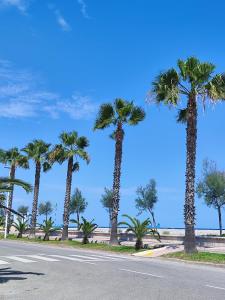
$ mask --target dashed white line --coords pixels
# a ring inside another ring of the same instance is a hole
[[[210,285],[206,285],[206,287],[217,289],[221,290],[225,290],[225,288],[221,287],[214,286]]]
[[[150,273],[146,273],[133,270],[125,269],[119,269],[119,270],[128,272],[133,273],[144,275],[145,275],[158,278],[163,278],[163,276],[155,275]]]

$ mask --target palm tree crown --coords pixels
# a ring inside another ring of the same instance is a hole
[[[10,165],[16,167],[14,168],[20,167],[25,169],[29,168],[29,163],[27,157],[21,154],[21,153],[17,147],[15,147],[5,151],[1,149],[0,150],[0,160],[1,162],[6,164],[9,163]]]
[[[141,107],[135,106],[133,102],[126,101],[122,99],[118,98],[114,101],[113,105],[110,103],[102,104],[100,108],[99,113],[95,122],[94,129],[103,129],[111,125],[115,126],[119,123],[132,125],[136,125],[145,118],[145,113]]]
[[[178,72],[176,69],[172,68],[165,72],[160,74],[153,83],[153,92],[156,96],[155,99],[157,103],[164,102],[167,104],[177,105],[181,99],[183,94],[188,97],[192,96],[196,96],[204,102],[208,99],[214,101],[218,100],[225,99],[225,78],[224,74],[214,74],[215,66],[210,63],[201,63],[198,59],[194,57],[190,57],[185,61],[179,59],[177,63],[178,67]],[[181,110],[179,116],[181,120],[185,117],[186,108],[185,110]]]
[[[89,142],[87,138],[83,136],[79,137],[78,138],[78,133],[75,131],[74,131],[67,133],[68,132],[63,132],[59,137],[61,143],[56,145],[51,152],[50,152],[48,157],[51,162],[57,161],[58,163],[62,163],[69,159],[70,157],[74,157],[76,161],[73,166],[73,171],[78,170],[79,168],[79,164],[77,160],[79,158],[83,159],[84,160],[88,163],[89,163],[90,159],[87,152],[86,153],[85,148],[89,146]]]
[[[27,154],[28,158],[33,160],[37,163],[40,163],[42,166],[44,171],[47,171],[50,167],[50,166],[47,159],[47,155],[51,144],[47,143],[46,143],[42,140],[38,140],[36,139],[26,145],[22,150],[23,151]]]

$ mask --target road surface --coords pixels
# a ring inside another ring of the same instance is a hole
[[[84,300],[140,300],[184,300],[215,300],[225,300],[225,268],[170,261],[161,259],[137,258],[126,255],[120,255],[98,251],[79,250],[39,244],[0,240],[0,300],[75,300],[79,299]]]

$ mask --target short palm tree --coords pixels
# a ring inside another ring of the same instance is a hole
[[[29,143],[21,150],[24,151],[27,155],[28,159],[32,159],[34,161],[35,165],[35,174],[34,191],[32,207],[31,227],[31,231],[30,234],[34,236],[35,235],[35,231],[37,218],[37,214],[38,200],[39,193],[40,179],[42,169],[45,172],[49,170],[50,168],[50,164],[48,163],[47,156],[49,150],[50,144],[46,143],[42,140],[35,140],[30,143]]]
[[[207,99],[212,102],[214,102],[225,98],[225,80],[224,75],[220,74],[213,75],[215,68],[213,64],[206,62],[200,62],[197,58],[191,57],[186,60],[178,60],[178,71],[173,68],[159,75],[153,83],[153,91],[157,103],[163,102],[167,105],[172,105],[177,106],[182,99],[187,98],[187,103],[185,107],[179,111],[178,117],[178,121],[186,123],[186,186],[184,211],[185,233],[185,238],[184,245],[186,254],[196,252],[195,233],[194,227],[195,225],[195,173],[196,153],[197,131],[197,110],[199,101],[204,105]]]
[[[16,170],[18,167],[21,168],[27,169],[29,168],[29,164],[28,159],[26,156],[22,155],[18,148],[15,147],[6,151],[2,150],[0,150],[0,162],[6,164],[8,164],[10,167],[10,176],[8,176],[12,179],[15,179]],[[12,183],[12,188],[9,194],[8,203],[8,208],[10,209],[12,208],[13,198],[14,189],[14,185]],[[7,233],[9,233],[10,227],[11,225],[9,221],[7,229]],[[11,220],[11,214],[9,210],[8,213],[8,219]]]
[[[77,131],[73,131],[68,133],[64,132],[59,137],[61,143],[55,146],[49,154],[49,159],[52,163],[57,162],[61,164],[67,160],[67,169],[66,188],[64,206],[63,223],[62,240],[68,239],[68,230],[70,211],[71,188],[72,184],[72,176],[74,172],[79,170],[79,164],[78,160],[79,158],[89,163],[89,158],[88,154],[85,150],[89,145],[87,138],[83,136],[79,137]]]
[[[17,222],[13,222],[12,225],[18,232],[17,238],[22,238],[23,233],[25,233],[26,229],[27,231],[29,227],[28,225],[28,221],[21,218],[19,218],[18,217]]]
[[[157,230],[152,228],[150,228],[152,224],[151,220],[152,219],[148,218],[142,222],[136,218],[134,217],[132,217],[126,214],[122,215],[122,216],[127,218],[129,219],[131,223],[129,225],[129,223],[124,221],[119,223],[118,225],[123,225],[127,226],[127,228],[126,232],[132,232],[135,236],[136,238],[135,249],[138,250],[142,248],[143,248],[143,239],[145,235],[150,234],[157,238],[159,241],[160,237],[160,236]]]
[[[53,228],[54,222],[54,220],[53,222],[51,217],[48,219],[44,220],[43,224],[40,225],[40,229],[42,229],[45,234],[44,237],[44,241],[48,241],[51,233],[52,232],[56,229]]]
[[[145,113],[141,107],[135,106],[133,102],[129,102],[122,99],[115,99],[113,104],[109,103],[101,105],[97,118],[95,122],[94,129],[104,129],[112,124],[115,128],[115,131],[113,132],[112,137],[115,141],[115,157],[114,162],[113,185],[113,205],[111,217],[111,225],[110,244],[118,244],[117,233],[118,213],[119,209],[120,195],[120,183],[121,171],[122,153],[124,134],[124,125],[136,125],[140,122],[145,118]]]
[[[83,234],[83,238],[82,243],[85,244],[89,243],[89,238],[90,236],[98,226],[97,224],[93,223],[94,221],[95,220],[89,221],[83,217],[81,217],[82,219],[82,221],[79,226],[79,230],[81,230]],[[77,224],[77,222],[76,220],[72,220],[70,221]]]

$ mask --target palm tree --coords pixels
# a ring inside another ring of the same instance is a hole
[[[219,74],[213,75],[215,67],[212,63],[202,62],[192,56],[186,60],[178,60],[178,71],[173,68],[159,75],[153,83],[153,91],[157,103],[163,102],[168,105],[172,105],[177,106],[181,100],[186,97],[187,99],[187,104],[183,109],[179,110],[178,121],[186,123],[186,182],[185,199],[184,212],[185,234],[184,248],[186,253],[192,253],[196,252],[195,233],[194,227],[195,225],[195,173],[196,153],[197,131],[197,110],[198,102],[200,101],[204,104],[207,99],[214,102],[225,98],[225,80],[224,75]]]
[[[157,238],[159,241],[160,237],[160,236],[157,230],[155,229],[149,228],[152,224],[151,220],[152,219],[148,218],[142,222],[136,218],[134,217],[130,217],[129,215],[125,214],[121,216],[128,218],[130,220],[131,224],[130,224],[127,222],[121,222],[117,225],[123,225],[127,226],[127,228],[126,232],[132,232],[135,236],[136,238],[135,249],[138,250],[142,248],[143,248],[143,239],[145,235],[150,234]]]
[[[52,203],[49,201],[45,201],[47,202],[43,202],[39,204],[38,211],[39,215],[45,215],[45,219],[47,222],[48,218],[48,215],[52,213],[53,211]]]
[[[23,233],[29,228],[28,224],[28,220],[25,220],[21,218],[19,218],[18,217],[17,222],[13,222],[12,226],[18,231],[17,239],[18,238],[22,238]]]
[[[125,124],[132,125],[136,125],[145,118],[145,113],[139,106],[135,106],[133,102],[129,102],[122,99],[115,99],[113,104],[109,103],[101,105],[97,118],[95,122],[94,129],[104,129],[111,125],[115,126],[115,130],[111,136],[115,141],[115,157],[114,162],[113,185],[113,207],[112,212],[110,242],[112,244],[118,244],[117,234],[118,212],[119,210],[120,192],[121,162],[122,162],[122,151],[124,135],[124,130],[123,128]]]
[[[76,188],[73,195],[72,195],[70,203],[70,214],[76,213],[77,223],[78,228],[80,224],[80,214],[84,213],[85,210],[88,204],[85,199],[82,195],[81,191],[77,188]]]
[[[32,142],[28,143],[26,147],[21,150],[23,151],[27,154],[28,158],[33,160],[35,164],[35,174],[34,191],[32,207],[31,227],[31,231],[30,234],[34,236],[35,232],[37,216],[38,198],[39,194],[40,178],[42,169],[45,172],[49,170],[50,168],[50,164],[48,163],[47,156],[49,150],[50,144],[46,143],[42,140],[35,140]]]
[[[84,159],[88,164],[90,160],[88,154],[84,149],[89,146],[89,142],[85,136],[78,137],[78,133],[75,131],[73,131],[68,133],[64,132],[59,136],[61,144],[56,145],[53,149],[49,154],[49,158],[50,162],[57,162],[61,164],[67,160],[67,169],[66,188],[64,205],[63,222],[62,240],[68,239],[68,230],[70,210],[71,189],[72,181],[72,176],[74,172],[79,170],[79,165],[78,158]]]
[[[0,152],[0,162],[4,163],[5,164],[9,164],[10,168],[10,173],[9,177],[12,179],[15,179],[15,177],[16,170],[19,166],[21,168],[28,169],[29,167],[29,163],[27,157],[21,154],[18,148],[15,147],[5,151],[1,149]],[[10,192],[9,193],[8,204],[8,208],[11,209],[12,207],[13,199],[14,187],[12,183],[12,188]],[[7,228],[7,233],[9,233],[10,227],[11,226],[10,222],[11,218],[11,213],[12,212],[8,211],[8,218],[9,220]]]
[[[23,214],[23,217],[27,217],[28,216],[29,206],[20,205],[17,210],[22,216]]]
[[[82,219],[82,221],[79,226],[79,230],[81,230],[83,234],[83,238],[82,243],[84,244],[88,244],[89,242],[89,238],[90,236],[98,226],[97,224],[93,223],[94,219],[90,221],[89,221],[83,217],[81,217]],[[76,220],[72,220],[70,221],[77,224],[77,222]]]
[[[112,216],[111,218],[112,213],[113,203],[113,190],[111,189],[109,189],[105,187],[104,190],[104,194],[101,195],[101,199],[100,200],[102,204],[103,207],[107,210],[109,217],[109,232],[111,228],[111,222]]]
[[[44,241],[49,241],[49,239],[51,232],[52,232],[56,229],[53,228],[54,222],[54,220],[53,222],[51,217],[48,219],[44,220],[43,224],[40,225],[40,229],[42,229],[45,234],[44,237]]]

